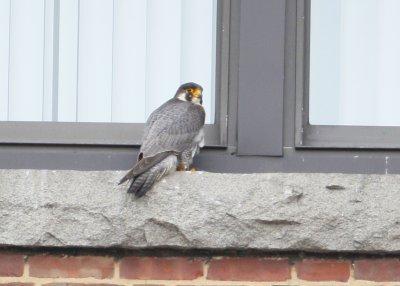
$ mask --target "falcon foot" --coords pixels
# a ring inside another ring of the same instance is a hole
[[[185,165],[184,164],[180,164],[178,165],[176,170],[179,171],[186,171],[187,169]]]
[[[193,167],[189,170],[193,173],[197,171],[198,170],[194,167]]]

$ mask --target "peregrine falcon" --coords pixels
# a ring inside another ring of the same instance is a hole
[[[200,148],[204,146],[204,133],[205,111],[202,105],[202,95],[203,89],[200,85],[191,82],[180,85],[174,97],[166,102],[154,111],[149,117],[146,123],[143,141],[136,163],[120,181],[119,185],[128,180],[132,180],[127,193],[134,193],[136,197],[141,197],[158,181],[164,176],[176,170],[188,170],[192,162],[194,156],[199,153]]]

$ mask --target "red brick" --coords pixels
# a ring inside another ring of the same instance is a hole
[[[123,285],[113,284],[96,284],[91,283],[87,284],[81,283],[45,283],[47,284],[42,284],[42,286],[121,286]]]
[[[120,267],[120,274],[121,278],[134,279],[170,280],[190,280],[195,279],[203,275],[203,265],[202,261],[185,258],[168,258],[146,257],[126,257],[121,260]]]
[[[114,272],[114,262],[112,258],[107,257],[85,256],[74,257],[62,256],[38,255],[29,258],[30,271],[30,275],[34,277],[51,278],[77,278],[92,277],[102,279],[112,277]]]
[[[397,259],[366,259],[362,260],[358,260],[354,262],[354,274],[356,279],[361,280],[368,280],[377,282],[392,281],[400,281],[400,261]]]
[[[5,284],[0,283],[0,286],[34,286],[34,284],[32,283],[24,283],[16,282],[14,283],[3,283]]]
[[[165,285],[157,284],[136,284],[133,286],[163,286]]]
[[[133,286],[163,286],[165,285],[157,284],[136,284]]]
[[[284,281],[290,279],[290,267],[287,259],[276,259],[254,258],[226,258],[218,260],[212,260],[209,267],[207,279],[213,280],[234,281]]]
[[[6,276],[19,277],[23,275],[24,262],[24,258],[23,255],[13,254],[0,254],[0,276]]]
[[[350,271],[351,263],[348,261],[339,260],[319,259],[305,259],[305,260],[297,262],[295,266],[296,268],[298,278],[303,280],[314,281],[335,281],[344,282],[348,281],[350,275]]]
[[[134,284],[134,286],[162,286],[164,285],[158,284]]]

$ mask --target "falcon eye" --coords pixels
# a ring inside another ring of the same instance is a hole
[[[193,93],[193,89],[191,88],[187,89],[187,93],[188,91],[191,95]]]

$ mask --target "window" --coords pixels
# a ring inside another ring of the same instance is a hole
[[[227,62],[222,55],[222,50],[227,49],[222,39],[222,27],[228,23],[225,15],[229,5],[224,1],[208,0],[1,0],[0,8],[0,140],[4,143],[119,144],[139,144],[145,119],[158,106],[173,96],[180,83],[194,81],[203,85],[206,114],[206,141],[208,145],[224,145],[224,115],[226,95],[221,93],[222,83],[219,72]]]
[[[216,172],[279,172],[400,173],[400,136],[399,127],[385,122],[370,126],[353,120],[348,121],[332,120],[329,107],[321,114],[309,112],[309,96],[313,97],[310,105],[318,106],[319,95],[315,79],[319,77],[324,79],[325,93],[336,96],[336,92],[331,92],[333,76],[324,78],[323,74],[333,74],[332,69],[321,69],[320,75],[310,70],[310,26],[311,0],[284,1],[280,0],[238,1],[217,0],[215,64],[215,113],[214,122],[207,125],[206,144],[220,146],[224,148],[207,148],[196,157],[195,164],[199,169]],[[100,122],[0,121],[0,141],[15,143],[39,143],[35,144],[2,144],[0,150],[0,168],[96,170],[128,169],[137,154],[136,144],[140,144],[143,123]],[[6,9],[0,9],[0,38],[8,31],[9,13],[5,13]],[[3,63],[8,64],[8,58],[3,52],[7,47],[0,42],[0,73],[8,75]],[[326,52],[331,51],[332,33],[326,30]],[[313,92],[309,93],[309,74],[314,78]],[[393,24],[388,31],[397,36],[397,25]],[[370,150],[373,148],[392,148],[392,150]],[[6,94],[5,86],[1,84],[2,94]],[[355,111],[362,112],[360,103]],[[229,89],[229,105],[227,105],[227,91]],[[323,45],[322,40],[313,43]],[[358,7],[368,2],[363,0]],[[57,143],[50,146],[42,143]],[[126,0],[131,4],[135,0]],[[59,145],[67,143],[72,146]],[[330,99],[338,100],[337,96]],[[327,5],[327,1],[320,0]]]
[[[400,2],[395,0],[307,0],[300,3],[298,8],[299,18],[305,20],[298,28],[297,92],[298,96],[298,121],[296,143],[298,147],[400,148],[400,113],[396,110],[400,103],[400,89],[398,82],[400,75],[400,21],[396,14],[400,7]]]

